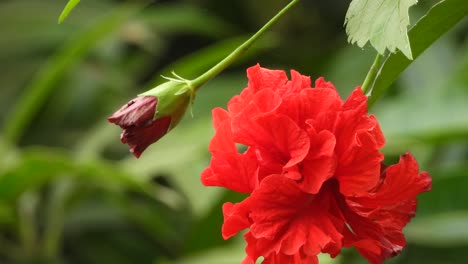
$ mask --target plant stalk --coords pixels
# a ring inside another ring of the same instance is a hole
[[[233,63],[237,59],[245,53],[255,42],[261,35],[265,32],[276,22],[292,7],[300,1],[298,0],[293,0],[281,10],[251,37],[221,61],[210,69],[195,79],[190,81],[190,85],[194,90],[195,92],[204,84],[217,75]]]
[[[378,53],[377,54],[372,65],[367,74],[363,84],[362,87],[363,94],[370,95],[372,88],[373,85],[378,73],[381,64],[384,56]]]

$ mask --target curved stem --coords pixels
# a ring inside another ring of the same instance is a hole
[[[238,58],[244,54],[264,32],[269,29],[272,25],[292,7],[300,0],[293,0],[287,5],[271,19],[259,30],[257,32],[241,45],[238,47],[230,54],[217,64],[203,74],[198,77],[190,82],[192,87],[197,91],[201,86],[225,69],[230,65]]]
[[[381,64],[383,57],[384,56],[378,53],[377,54],[372,65],[367,74],[363,84],[362,87],[363,93],[366,94],[370,93],[372,86],[378,73],[379,68]]]

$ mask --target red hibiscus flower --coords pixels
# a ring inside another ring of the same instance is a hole
[[[401,156],[399,163],[386,167],[382,162],[384,157],[380,150],[384,144],[384,137],[375,116],[367,114],[367,98],[358,86],[347,100],[343,101],[332,84],[319,77],[313,89],[309,78],[292,70],[290,82],[283,71],[263,69],[258,65],[247,70],[249,80],[248,87],[228,102],[228,111],[218,108],[213,110],[213,122],[216,132],[209,146],[212,156],[211,165],[202,172],[201,179],[204,185],[222,187],[251,195],[238,204],[227,203],[223,206],[224,222],[222,229],[223,238],[227,239],[244,229],[250,229],[245,235],[247,256],[242,263],[253,264],[262,255],[267,264],[302,263],[318,263],[317,254],[323,252],[335,257],[343,247],[353,246],[372,263],[379,263],[401,252],[406,243],[402,230],[414,215],[417,203],[416,195],[431,188],[431,180],[428,173],[420,172],[416,160],[408,153]],[[245,151],[238,151],[238,144],[246,146]]]

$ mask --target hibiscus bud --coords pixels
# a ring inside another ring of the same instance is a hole
[[[197,90],[207,82],[219,74],[249,49],[262,34],[293,6],[300,0],[293,0],[271,19],[259,30],[222,60],[204,73],[192,80],[184,79],[173,72],[174,78],[170,78],[164,77],[169,81],[160,85],[149,91],[144,93],[124,106],[109,118],[109,122],[119,125],[124,130],[121,136],[121,141],[128,144],[132,153],[137,157],[151,144],[157,141],[171,129],[176,126],[181,119],[186,110],[187,106],[191,103]]]
[[[128,144],[132,153],[138,158],[148,146],[157,141],[178,124],[182,118],[193,96],[193,90],[189,87],[187,83],[170,80],[136,97],[116,111],[108,120],[110,122],[120,126],[123,130],[121,137],[122,143]]]

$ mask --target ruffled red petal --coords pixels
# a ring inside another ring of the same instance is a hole
[[[299,93],[288,94],[288,95],[282,98],[282,102],[278,110],[278,113],[282,113],[289,116],[292,119],[301,127],[305,127],[308,120],[314,120],[321,114],[325,112],[335,112],[339,110],[342,104],[342,102],[336,90],[328,88],[310,88],[308,89],[304,89]]]
[[[337,167],[335,172],[335,176],[340,183],[340,192],[348,196],[353,196],[366,193],[373,188],[379,182],[380,168],[380,164],[384,157],[376,146],[375,140],[369,132],[365,131],[360,131],[355,134],[354,143],[350,144],[349,148],[338,156]]]
[[[399,163],[387,167],[381,164],[384,158],[380,150],[385,144],[384,136],[375,117],[367,114],[367,98],[358,86],[344,102],[333,85],[322,78],[315,80],[315,88],[310,87],[310,78],[291,70],[291,82],[283,71],[269,70],[256,65],[247,70],[249,79],[248,87],[228,102],[228,112],[218,108],[213,111],[213,122],[216,132],[209,146],[212,156],[211,165],[202,172],[202,182],[206,185],[222,186],[236,191],[252,194],[239,204],[226,203],[223,207],[224,221],[222,232],[225,240],[245,229],[250,229],[245,235],[247,256],[242,263],[253,264],[262,255],[266,264],[296,263],[301,264],[318,263],[317,253],[324,252],[336,257],[343,246],[353,246],[373,264],[380,264],[386,259],[400,252],[406,243],[402,230],[414,215],[417,203],[416,195],[431,188],[430,176],[424,172],[420,173],[417,163],[410,154],[403,155]],[[243,153],[238,153],[238,143],[247,148]]]
[[[402,230],[405,226],[415,214],[417,202],[416,196],[422,192],[431,190],[431,179],[426,171],[419,173],[418,165],[415,159],[408,153],[401,156],[399,163],[388,167],[382,174],[382,178],[380,184],[375,187],[375,190],[361,196],[347,198],[347,206],[344,211],[346,219],[352,230],[347,236],[345,245],[349,246],[354,245],[361,254],[365,257],[372,263],[381,263],[386,259],[400,253],[406,243]]]
[[[339,217],[338,204],[334,201],[332,192],[325,191],[317,196],[303,192],[295,181],[286,178],[279,175],[272,175],[265,178],[251,196],[239,204],[224,207],[225,221],[223,228],[223,236],[228,237],[245,228],[250,222],[250,230],[245,236],[248,244],[246,250],[249,257],[255,260],[260,256],[267,258],[272,254],[283,254],[291,256],[304,253],[308,256],[315,256],[321,252],[327,252],[334,256],[339,253],[342,245],[342,231],[345,222]],[[328,184],[324,189],[334,189],[333,184]]]
[[[288,168],[293,166],[302,161],[308,153],[310,144],[308,136],[306,132],[298,127],[296,123],[292,121],[289,117],[282,115],[265,115],[253,120],[246,116],[241,116],[234,118],[231,124],[235,141],[248,146],[254,146],[257,150],[257,159],[266,166],[269,164],[277,164],[284,168]]]
[[[242,193],[251,193],[258,184],[257,170],[258,166],[255,157],[255,153],[251,151],[248,151],[243,154],[234,153],[230,154],[219,154],[213,153],[212,162],[211,160],[212,165],[204,170],[201,175],[201,181],[206,186],[218,186],[227,188]]]
[[[309,152],[302,165],[302,176],[298,182],[303,191],[314,194],[318,193],[323,183],[334,175],[336,164],[336,158],[334,155],[334,151],[336,140],[334,136],[331,132],[325,130],[318,133],[312,128],[308,130],[311,141],[310,149],[314,149],[314,151]]]
[[[272,254],[268,257],[264,259],[263,264],[313,264],[317,264],[319,263],[318,258],[317,256],[312,256],[301,253],[290,255],[283,254],[279,253],[281,254]]]
[[[285,72],[281,70],[272,70],[260,67],[260,65],[258,64],[254,66],[247,69],[247,76],[249,80],[247,89],[252,91],[257,92],[264,89],[271,89],[276,90],[286,84],[288,80],[288,78]]]
[[[209,149],[212,154],[211,166],[205,169],[201,175],[201,180],[204,185],[209,186],[221,186],[243,193],[251,193],[258,183],[256,175],[258,165],[255,153],[251,150],[244,153],[238,153],[233,137],[230,120],[225,111],[221,109],[215,109],[213,112],[214,120],[213,124],[216,129],[215,135],[209,145]]]

